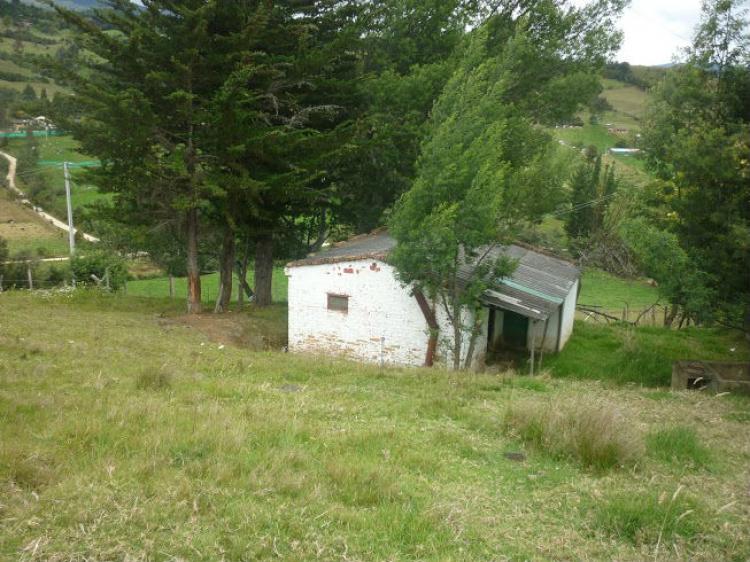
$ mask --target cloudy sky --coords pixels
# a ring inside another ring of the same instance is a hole
[[[624,41],[620,52],[616,58],[620,61],[626,61],[632,64],[653,65],[669,63],[677,52],[690,44],[694,30],[700,19],[700,0],[631,0],[631,4],[624,13],[620,22],[620,27],[624,32]]]

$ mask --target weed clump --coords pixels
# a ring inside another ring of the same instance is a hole
[[[503,418],[506,433],[558,458],[568,458],[578,461],[586,467],[599,471],[621,466],[633,465],[641,458],[643,447],[637,434],[614,405],[594,405],[578,401],[560,404],[525,402],[510,407]]]
[[[682,493],[682,487],[678,487],[671,496],[667,493],[622,493],[611,496],[594,507],[594,525],[611,536],[637,544],[665,544],[678,537],[689,539],[698,534],[701,529],[700,507],[696,502]]]
[[[706,467],[710,465],[712,460],[711,451],[699,441],[695,429],[683,426],[675,426],[660,429],[649,433],[646,438],[646,445],[649,455],[662,461],[670,463],[689,463],[696,467]]]
[[[172,383],[172,378],[171,374],[163,369],[157,371],[149,370],[144,370],[139,373],[136,378],[136,389],[141,390],[164,390],[170,388]]]

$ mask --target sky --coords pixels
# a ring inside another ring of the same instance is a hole
[[[625,33],[621,49],[616,57],[618,61],[623,61],[638,65],[656,65],[670,63],[679,50],[690,44],[696,27],[700,19],[700,0],[631,0],[630,6],[624,11],[619,27]]]

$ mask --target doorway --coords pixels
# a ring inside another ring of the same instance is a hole
[[[527,346],[529,322],[529,318],[516,313],[508,311],[504,311],[503,318],[503,336],[504,342],[507,347],[525,349]]]

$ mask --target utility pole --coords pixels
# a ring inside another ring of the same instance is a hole
[[[65,185],[67,212],[69,235],[69,242],[71,265],[72,267],[72,260],[75,254],[75,232],[73,222],[72,206],[70,184],[70,175],[68,166],[68,162],[64,162],[63,165]],[[72,277],[72,286],[76,286],[75,274],[73,272]]]

